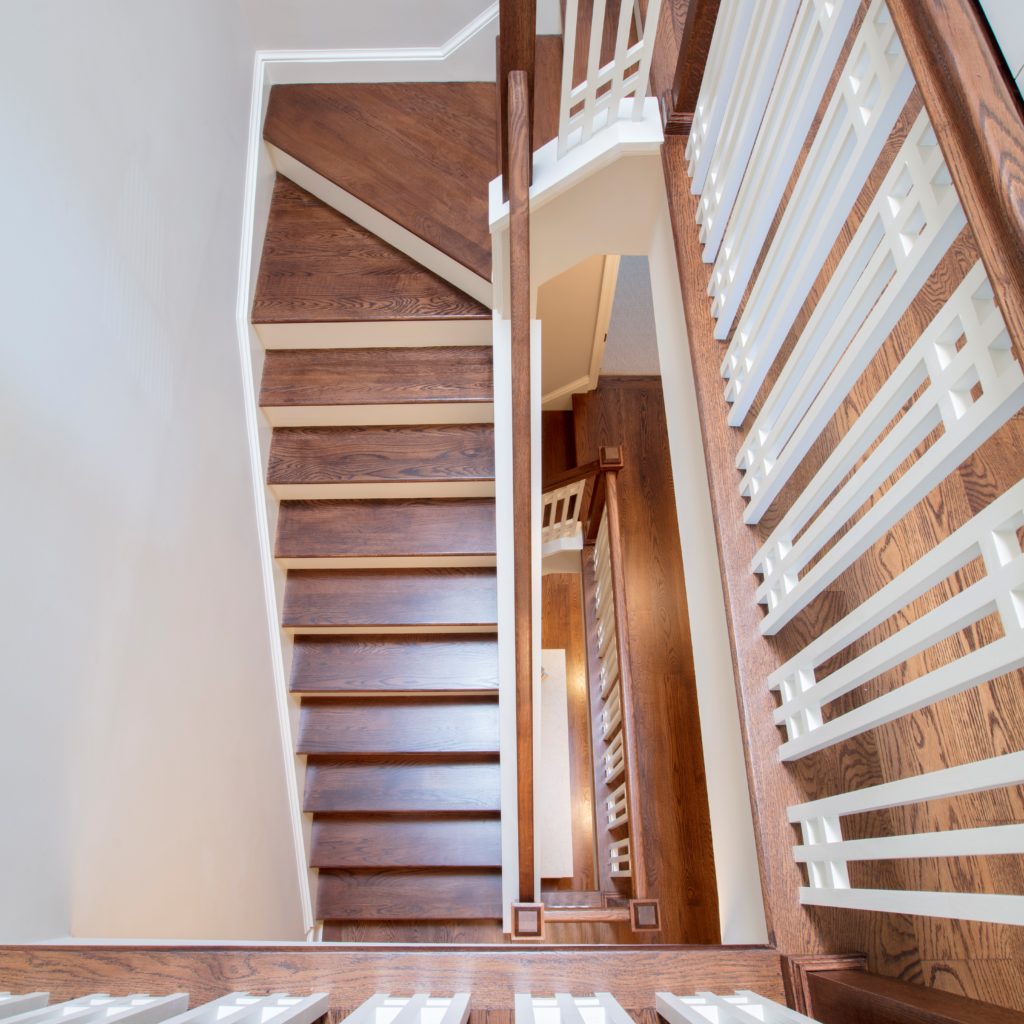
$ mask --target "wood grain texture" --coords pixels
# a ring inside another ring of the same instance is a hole
[[[320,868],[423,867],[501,867],[500,822],[497,817],[483,818],[441,819],[418,817],[319,817],[313,820],[311,866]]]
[[[537,150],[557,137],[561,95],[561,78],[563,54],[563,44],[561,35],[537,35],[536,40],[536,52],[533,91],[534,97],[532,127],[533,150]]]
[[[542,880],[545,892],[555,893],[560,890],[593,890],[597,888],[595,806],[588,680],[580,575],[573,573],[544,574],[541,581],[542,629],[541,646],[545,649],[561,649],[565,651],[569,738],[569,760],[572,830],[573,875],[568,878]]]
[[[664,404],[658,379],[641,378],[602,378],[595,392],[574,396],[577,454],[581,462],[596,458],[602,446],[621,444],[625,466],[617,475],[633,694],[633,710],[638,746],[639,797],[629,814],[643,816],[646,870],[651,896],[660,899],[664,931],[653,940],[667,942],[719,942],[717,896],[682,560],[679,543]],[[604,793],[599,778],[595,795],[599,805]]]
[[[808,975],[810,1000],[809,1013],[826,1024],[1024,1024],[1024,1014],[986,1003],[862,971],[827,971]]]
[[[492,350],[488,345],[408,348],[382,347],[368,349],[270,350],[266,352],[260,392],[260,406],[270,407],[491,402],[493,395]]]
[[[355,483],[453,481],[481,481],[494,479],[493,428],[487,424],[419,426],[277,428],[273,430],[267,480],[269,484]]]
[[[382,499],[282,501],[280,505],[275,552],[278,558],[477,555],[494,556],[496,544],[493,499],[426,499]]]
[[[266,140],[485,279],[492,277],[488,215],[488,186],[495,164],[495,118],[493,86],[487,83],[451,82],[447,83],[401,83],[278,85],[272,88],[264,129]]]
[[[703,989],[728,992],[746,987],[774,1000],[784,999],[778,953],[757,947],[549,949],[455,947],[443,949],[282,946],[268,949],[70,946],[0,946],[0,975],[13,991],[49,990],[52,1003],[99,990],[118,995],[144,991],[156,993],[188,990],[193,1006],[237,990],[254,991],[329,992],[332,1014],[351,1010],[376,992],[471,991],[473,1011],[510,1010],[515,992],[531,991],[540,993],[610,991],[626,1009],[653,1008],[655,991],[692,992]]]
[[[515,649],[519,889],[520,902],[536,902],[535,857],[533,659],[533,558],[531,537],[533,508],[531,454],[532,411],[531,358],[530,212],[529,189],[532,165],[530,114],[530,80],[532,76],[521,70],[512,70],[508,78],[507,123],[509,222],[512,435],[516,439],[512,455],[512,487],[514,547],[513,560],[515,616]]]
[[[666,134],[688,135],[691,127],[718,13],[720,0],[688,0],[682,30],[675,74],[670,95],[666,96],[665,123]]]
[[[388,321],[455,319],[491,319],[489,309],[285,178],[279,175],[275,184],[251,316],[255,324]]]
[[[294,642],[290,684],[293,692],[306,693],[347,691],[402,692],[425,690],[497,690],[497,648],[495,636],[460,635],[298,636]]]
[[[428,922],[408,921],[362,922],[334,921],[323,922],[323,942],[368,943],[426,943],[450,946],[468,944],[504,944],[505,938],[500,921],[437,920]]]
[[[404,871],[393,869],[376,871],[320,870],[316,898],[316,917],[325,920],[396,920],[499,919],[501,915],[501,872],[490,870],[437,871],[433,870]]]
[[[970,0],[892,0],[891,14],[976,242],[997,302],[1019,355],[1024,355],[1024,125],[1022,101],[986,25],[980,5]]]
[[[500,777],[497,759],[447,760],[433,758],[429,762],[393,757],[367,763],[316,757],[308,761],[303,809],[307,812],[342,813],[394,812],[473,813],[500,811]]]
[[[514,144],[512,140],[512,107],[510,73],[521,73],[528,141],[531,137],[528,126],[533,122],[534,86],[537,31],[536,0],[507,0],[499,9],[498,55],[496,77],[498,92],[497,116],[499,127],[499,172],[503,179],[506,199],[510,193]],[[532,183],[532,155],[526,170],[528,184]]]
[[[290,570],[287,575],[282,620],[284,626],[293,628],[335,626],[440,626],[470,625],[493,626],[496,622],[495,573],[493,569],[361,569],[357,570]]]
[[[340,755],[443,754],[495,754],[498,750],[498,708],[494,698],[430,698],[378,699],[360,697],[302,702],[297,749],[302,754]]]

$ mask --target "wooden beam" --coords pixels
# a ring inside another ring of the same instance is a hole
[[[922,985],[913,984],[859,970],[832,971],[810,972],[808,979],[810,1002],[807,1012],[824,1024],[1024,1024],[1024,1014]]]
[[[536,0],[501,0],[499,7],[499,29],[497,61],[499,149],[498,160],[505,198],[509,198],[510,182],[510,142],[509,137],[511,114],[509,107],[509,74],[514,71],[524,71],[527,79],[526,101],[528,110],[527,123],[532,126],[536,51]],[[527,171],[527,184],[532,183],[532,158]]]
[[[671,92],[663,98],[664,130],[666,134],[688,135],[691,127],[721,0],[689,0],[681,36],[678,60]]]
[[[1024,117],[1024,106],[984,20],[980,5],[972,0],[890,0],[889,9],[980,252],[990,283],[1019,356],[1024,357]]]
[[[508,77],[509,202],[512,426],[513,446],[513,498],[516,689],[518,801],[519,897],[522,903],[536,902],[534,814],[534,768],[532,590],[532,441],[530,259],[529,210],[529,168],[532,161],[528,72],[514,69]]]

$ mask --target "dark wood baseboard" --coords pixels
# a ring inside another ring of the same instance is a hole
[[[814,973],[841,970],[866,970],[866,957],[862,954],[804,954],[782,957],[782,971],[787,1003],[791,1008],[806,1015],[810,1015],[809,977]]]

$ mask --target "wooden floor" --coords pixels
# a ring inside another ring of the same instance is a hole
[[[641,806],[630,811],[643,816],[648,876],[653,895],[661,900],[663,932],[656,938],[663,942],[712,943],[720,941],[714,866],[684,582],[661,385],[657,377],[602,378],[596,391],[574,397],[576,454],[580,464],[596,458],[601,445],[622,445],[625,467],[619,475],[626,594],[637,729],[643,745],[640,752]]]
[[[1024,419],[1019,414],[859,559],[841,578],[773,639],[761,638],[749,561],[784,511],[976,260],[977,248],[969,228],[964,230],[807,457],[802,470],[758,527],[745,528],[732,463],[736,447],[760,407],[756,403],[741,431],[727,428],[719,369],[724,349],[712,336],[706,291],[710,266],[700,261],[694,201],[685,171],[684,141],[670,140],[664,152],[705,444],[715,464],[729,467],[711,479],[734,640],[740,665],[760,666],[738,677],[771,931],[780,949],[866,950],[870,970],[1024,1011],[1024,929],[899,915],[800,908],[796,888],[805,883],[789,852],[797,836],[785,819],[785,805],[1024,749],[1024,673],[1001,677],[786,767],[776,760],[780,734],[770,719],[777,702],[763,685],[765,674],[823,631],[1024,476]],[[1019,856],[851,864],[851,882],[859,886],[932,890],[1024,893],[1024,864]],[[1024,820],[1024,790],[1012,789],[843,819],[847,838],[1002,824]],[[993,622],[984,619],[827,709],[829,717],[852,708],[993,639]],[[841,257],[921,102],[915,92],[792,330],[783,357],[791,349],[835,265]],[[958,592],[977,578],[971,565],[864,639],[872,644],[933,608],[936,599]]]

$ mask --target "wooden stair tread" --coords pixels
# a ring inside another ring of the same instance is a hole
[[[455,689],[497,689],[497,642],[495,637],[470,635],[398,636],[299,636],[294,643],[291,674],[291,690],[297,692],[450,690]]]
[[[486,280],[491,279],[488,186],[496,170],[495,104],[493,83],[402,83],[277,85],[272,88],[264,129],[264,139]]]
[[[430,870],[405,871],[398,869],[366,871],[339,870],[320,870],[317,891],[317,918],[324,920],[440,920],[497,918],[501,916],[501,874],[493,870],[468,870],[452,871]]]
[[[282,621],[284,627],[369,626],[493,626],[496,622],[496,595],[495,570],[486,568],[462,569],[415,569],[291,570],[287,574]]]
[[[535,46],[533,146],[535,151],[557,137],[561,98],[561,85],[563,50],[562,35],[537,35]]]
[[[492,350],[489,346],[454,346],[405,348],[273,350],[266,352],[259,404],[265,407],[456,403],[489,403],[493,399]]]
[[[281,502],[276,539],[276,556],[280,558],[476,555],[494,556],[496,548],[494,500],[487,498],[423,498],[416,499],[313,500]]]
[[[353,754],[357,755],[416,754],[492,754],[498,752],[498,707],[495,699],[482,697],[373,699],[359,697],[354,699],[328,699],[302,702],[297,750],[301,754]]]
[[[447,319],[491,319],[491,310],[279,174],[275,184],[251,317],[255,324],[293,324],[327,322],[412,321]]]
[[[500,822],[498,818],[470,819],[380,818],[318,817],[313,822],[311,866],[320,868],[421,867],[501,867]]]
[[[493,426],[487,424],[450,424],[446,425],[310,427],[273,429],[268,470],[268,484],[276,484],[487,481],[494,478]]]
[[[306,812],[344,813],[377,812],[434,812],[438,813],[495,812],[500,811],[500,772],[497,760],[432,761],[428,762],[397,758],[371,762],[349,762],[311,756],[307,765],[303,806]]]

